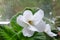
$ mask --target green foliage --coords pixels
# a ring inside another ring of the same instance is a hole
[[[35,32],[35,34],[31,37],[24,37],[21,31],[21,30],[18,32],[14,32],[16,31],[11,28],[13,27],[9,27],[5,25],[4,26],[0,26],[0,34],[1,40],[3,39],[4,40],[46,40],[47,38],[47,37],[48,36],[48,38],[49,38],[50,38],[50,39],[47,40],[50,40],[51,39],[49,36],[48,35],[46,36],[46,34],[44,33],[39,33]]]
[[[48,36],[47,34],[43,33],[39,33],[35,32],[35,34],[31,37],[24,37],[21,31],[21,30],[18,32],[14,32],[16,31],[11,28],[13,27],[9,27],[5,25],[4,26],[0,26],[0,34],[1,40],[55,40],[55,39]]]
[[[56,16],[55,24],[57,25],[54,26],[59,27],[60,25],[60,16]]]
[[[8,26],[0,26],[0,37],[2,37],[2,39],[6,40],[10,40],[11,39],[12,40],[11,37],[16,34],[12,28]],[[16,40],[17,37],[14,37],[13,40]]]
[[[13,28],[16,32],[20,31],[22,29],[21,26],[16,23],[16,20],[17,16],[21,15],[19,14],[18,14],[14,16],[13,16],[11,20],[11,23],[10,23]]]

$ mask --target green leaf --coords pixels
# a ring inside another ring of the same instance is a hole
[[[23,36],[22,32],[20,35],[19,35],[21,39],[19,40],[46,40],[46,37],[44,33],[41,33],[35,32],[33,36],[31,37],[27,37]]]
[[[1,26],[0,29],[0,38],[2,36],[1,40],[2,39],[7,40],[17,40],[17,36],[12,39],[11,38],[12,36],[16,34],[12,28],[8,26],[4,25],[5,26]]]
[[[19,40],[57,40],[53,37],[48,36],[46,33],[41,33],[35,32],[33,36],[31,37],[24,37],[22,33],[19,35],[21,39]]]
[[[19,31],[23,28],[21,26],[17,24],[16,19],[21,13],[16,14],[18,15],[13,16],[10,23],[13,28],[17,33]]]

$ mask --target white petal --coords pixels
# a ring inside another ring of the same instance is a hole
[[[25,27],[29,26],[25,23],[25,20],[22,15],[19,15],[17,18],[17,22],[20,26]]]
[[[25,12],[24,10],[23,16],[28,20],[32,19],[33,15],[31,11],[30,10],[26,10]]]
[[[46,26],[45,22],[43,20],[39,22],[40,23],[36,25],[35,28],[38,29],[38,32],[43,32],[45,30],[45,26]]]
[[[33,36],[34,32],[34,31],[29,30],[28,28],[24,28],[22,31],[24,36],[30,37]]]
[[[57,36],[58,35],[52,32],[47,32],[47,34],[51,37]]]
[[[41,21],[44,16],[44,11],[40,9],[40,10],[37,11],[34,15],[34,19],[36,23],[36,24],[40,22],[38,21]]]
[[[38,33],[38,30],[34,27],[36,26],[31,26],[30,24],[29,29],[29,30],[33,31],[37,31]]]
[[[60,27],[58,27],[57,28],[60,32]]]
[[[51,28],[49,24],[46,25],[45,33],[47,33],[50,37],[57,36],[57,34],[56,34],[52,32],[51,33]]]
[[[51,32],[51,28],[49,24],[46,24],[45,32]]]
[[[44,21],[41,21],[41,23],[40,21],[38,25],[31,26],[30,24],[29,30],[33,31],[42,32],[45,30],[45,25],[46,25]]]

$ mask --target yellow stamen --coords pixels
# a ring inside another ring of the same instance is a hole
[[[32,21],[28,21],[28,23],[32,25]]]

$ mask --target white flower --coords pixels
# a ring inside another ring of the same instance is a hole
[[[52,37],[57,35],[52,32],[51,31],[50,25],[45,23],[42,19],[43,19],[44,15],[43,9],[42,11],[41,9],[39,10],[33,15],[31,11],[29,10],[25,10],[23,14],[24,15],[19,15],[17,18],[17,22],[20,26],[24,27],[23,28],[22,32],[24,36],[31,37],[34,33],[35,31],[40,32],[45,32],[50,36]]]
[[[43,32],[45,29],[45,22],[42,20],[44,16],[44,14],[43,10],[39,9],[41,10],[39,10],[33,15],[31,11],[29,10],[25,10],[23,14],[24,15],[19,15],[17,18],[17,23],[24,28],[23,29],[22,31],[24,36],[31,37],[34,33],[35,31],[39,32]]]
[[[51,33],[51,28],[49,24],[46,24],[45,33],[47,33],[50,37],[57,36],[57,34],[56,34],[52,32]]]

